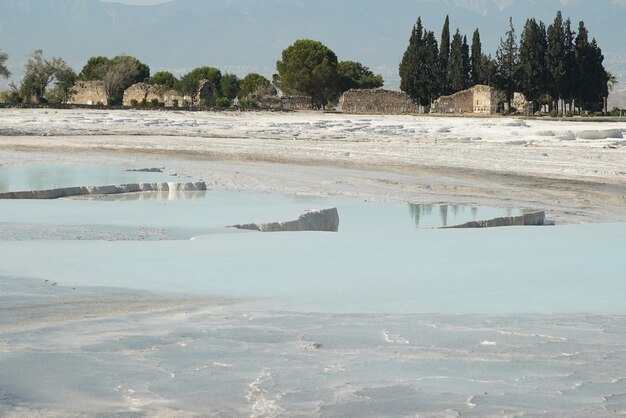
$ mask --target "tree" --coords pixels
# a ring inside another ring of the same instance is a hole
[[[526,23],[520,39],[519,56],[519,74],[518,82],[521,89],[527,99],[533,102],[535,109],[539,103],[541,97],[547,90],[547,85],[546,80],[549,73],[546,64],[547,46],[547,42],[545,38],[544,26],[539,24],[533,19],[528,19]]]
[[[194,69],[180,79],[179,90],[182,94],[191,97],[192,104],[194,104],[195,98],[196,95],[200,86],[200,81],[205,80],[209,81],[213,90],[212,97],[212,102],[222,95],[221,88],[221,81],[222,75],[220,70],[214,67],[203,66]]]
[[[351,89],[369,89],[382,87],[384,83],[382,75],[376,75],[367,67],[358,62],[350,61],[340,61],[337,70],[339,78],[339,87],[341,93]]]
[[[62,58],[54,57],[49,60],[43,58],[43,50],[39,49],[34,52],[32,56],[25,65],[25,73],[22,82],[21,91],[23,96],[29,101],[34,95],[36,102],[41,102],[45,100],[45,96],[46,90],[51,83],[55,81],[58,83],[61,78],[66,82],[67,77],[74,75],[73,71]]]
[[[471,68],[470,54],[470,50],[469,46],[467,42],[467,37],[463,35],[463,40],[461,48],[461,53],[462,73],[464,89],[468,88],[471,84],[470,76]]]
[[[576,65],[576,73],[577,87],[575,90],[575,96],[580,107],[593,111],[598,111],[602,109],[604,98],[608,96],[608,75],[603,65],[604,57],[594,38],[590,43],[588,37],[588,32],[582,20],[578,28],[578,34],[575,41],[574,49],[574,53]]]
[[[567,89],[566,54],[567,56],[564,23],[562,17],[561,11],[558,11],[553,23],[548,27],[547,34],[546,66],[548,74],[549,93],[553,103],[558,111],[559,106],[563,93]]]
[[[106,71],[107,67],[110,65],[111,61],[109,58],[101,56],[98,56],[90,58],[82,69],[78,76],[78,79],[85,81],[102,80]]]
[[[412,98],[414,102],[422,106],[427,106],[431,104],[433,100],[441,94],[442,88],[440,73],[441,63],[437,41],[433,32],[424,30],[421,21],[420,17],[413,28],[409,43],[399,68],[401,80],[400,88]]]
[[[169,71],[159,71],[147,80],[147,83],[157,86],[161,86],[167,89],[174,90],[178,88],[179,81],[177,77]]]
[[[400,89],[409,95],[415,103],[419,103],[423,105],[428,103],[428,98],[423,94],[424,92],[420,71],[420,67],[424,59],[424,32],[420,16],[417,21],[412,30],[408,46],[404,54],[399,67],[399,73],[401,81],[400,85]]]
[[[0,51],[0,77],[9,78],[11,75],[5,64],[8,58],[8,54],[4,53],[5,52]]]
[[[478,84],[484,84],[485,82],[483,63],[484,58],[483,56],[479,30],[477,28],[473,34],[471,49],[471,63],[470,76],[471,84],[475,85]]]
[[[450,88],[448,84],[448,65],[450,53],[450,39],[449,18],[448,14],[445,19],[444,24],[442,31],[440,45],[440,73],[439,75],[441,87],[441,92],[446,95],[450,93]]]
[[[309,40],[298,40],[282,52],[282,60],[277,61],[277,69],[282,85],[282,89],[288,93],[304,94],[309,95],[313,106],[321,106],[337,97],[339,90],[339,78],[337,72],[338,60],[334,52],[320,42]]]
[[[495,86],[497,78],[497,61],[490,56],[492,55],[488,55],[483,54],[482,58],[483,82],[484,83],[490,86]]]
[[[222,76],[221,81],[221,87],[222,95],[232,101],[239,93],[241,81],[236,75],[227,73]]]
[[[263,76],[259,74],[255,73],[247,74],[241,82],[240,89],[238,96],[240,100],[241,99],[251,96],[261,88],[270,88],[271,84],[269,80]]]
[[[565,80],[564,82],[565,88],[561,93],[563,97],[569,104],[570,112],[572,109],[573,102],[576,96],[576,91],[578,83],[577,76],[577,69],[575,51],[575,33],[571,28],[571,21],[568,17],[564,25],[564,32],[565,40],[564,38],[565,61]]]
[[[103,81],[107,95],[111,104],[118,104],[122,102],[123,94],[127,88],[136,83],[147,81],[150,76],[150,68],[136,58],[128,55],[120,55],[111,59],[101,56],[95,57],[91,57],[81,71],[78,78],[87,81]]]
[[[457,29],[455,34],[454,34],[450,49],[450,55],[448,63],[447,85],[449,86],[451,92],[457,92],[466,88],[467,84],[467,74],[463,74],[465,69],[463,54],[463,41],[459,30]]]
[[[496,53],[497,69],[497,75],[496,82],[498,87],[505,91],[509,112],[511,109],[511,104],[516,86],[516,77],[518,69],[519,60],[517,43],[512,18],[510,18],[509,24],[509,29],[506,33],[506,39],[500,41],[500,45]]]
[[[67,66],[63,68],[59,68],[56,74],[56,85],[55,89],[58,96],[58,101],[61,103],[67,103],[73,93],[73,87],[76,81],[77,77],[75,71],[71,68]]]
[[[430,105],[435,99],[441,95],[440,60],[438,46],[434,32],[428,31],[425,36],[424,47],[424,59],[422,67],[422,74],[425,86],[424,93],[427,97],[427,103],[422,105]]]

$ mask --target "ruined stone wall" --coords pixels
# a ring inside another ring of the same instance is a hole
[[[431,107],[431,113],[442,113],[465,114],[469,113],[478,114],[493,114],[497,113],[499,98],[499,94],[494,88],[484,85],[475,85],[469,89],[458,92],[449,96],[443,96],[434,101]]]
[[[405,92],[395,91],[380,89],[363,89],[361,90],[349,90],[342,95],[339,101],[339,109],[345,113],[366,114],[398,114],[419,113],[419,108]]]
[[[471,89],[461,91],[449,96],[442,96],[434,101],[431,107],[430,113],[452,113],[457,114],[470,113],[474,113],[474,91]]]
[[[206,102],[207,105],[212,105],[214,101],[213,86],[209,80],[201,80],[199,83],[199,87],[195,99],[195,105],[199,105],[202,100]]]
[[[474,113],[481,114],[493,114],[497,113],[499,100],[501,96],[497,90],[491,87],[484,85],[477,85],[472,88],[474,95],[473,101]]]
[[[174,90],[165,90],[161,87],[152,85],[145,83],[137,83],[125,90],[123,98],[123,106],[131,106],[134,99],[140,104],[144,99],[149,103],[155,99],[161,103],[165,103],[165,107],[173,107],[173,100],[178,100],[179,106],[183,103],[184,97]]]
[[[108,96],[107,97],[105,85],[102,81],[77,81],[73,88],[73,93],[68,102],[69,104],[92,105],[106,105]]]
[[[267,109],[293,111],[312,110],[311,97],[305,96],[265,96],[263,97],[255,97],[254,99],[257,103],[258,107]]]

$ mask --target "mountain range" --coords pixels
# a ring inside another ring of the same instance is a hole
[[[458,26],[469,40],[475,28],[480,28],[484,51],[493,55],[508,26],[508,18],[512,15],[518,36],[527,17],[535,17],[549,24],[559,8],[576,23],[583,19],[591,35],[596,37],[606,57],[606,65],[626,85],[626,50],[623,43],[622,25],[626,18],[626,0],[304,0],[174,0],[168,3],[148,6],[137,6],[93,0],[1,0],[0,5],[0,49],[10,54],[8,66],[18,81],[25,62],[35,49],[42,48],[46,56],[61,56],[78,71],[89,57],[96,55],[113,56],[122,53],[133,55],[149,65],[153,72],[166,69],[181,74],[197,66],[208,65],[241,75],[254,70],[271,77],[282,50],[298,39],[306,38],[319,40],[334,50],[340,60],[357,60],[384,76],[387,87],[396,88],[399,83],[397,69],[417,17],[421,16],[425,27],[439,36],[444,18],[449,13],[452,31]]]

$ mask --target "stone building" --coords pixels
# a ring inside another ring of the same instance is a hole
[[[166,90],[161,86],[156,86],[145,83],[136,83],[124,91],[123,102],[123,106],[131,106],[133,101],[137,101],[138,104],[145,100],[147,103],[151,103],[154,99],[160,103],[164,103],[166,107],[174,107],[174,100],[178,101],[180,106],[185,98],[174,90]]]
[[[431,113],[458,114],[493,114],[498,113],[499,105],[502,101],[502,94],[494,88],[484,85],[476,85],[468,89],[458,92],[449,96],[443,96],[435,100],[432,105],[430,111]]]
[[[106,91],[105,84],[101,81],[77,81],[73,88],[73,93],[68,101],[69,104],[86,105],[106,105],[108,97]]]
[[[339,109],[345,113],[364,114],[406,114],[419,113],[420,109],[407,94],[403,92],[380,89],[354,89],[345,92],[339,100]]]

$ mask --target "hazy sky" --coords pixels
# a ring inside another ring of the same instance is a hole
[[[46,57],[55,56],[62,57],[78,72],[91,56],[103,55],[109,57],[124,53],[135,56],[150,66],[152,72],[167,70],[181,75],[198,66],[210,65],[241,76],[251,72],[258,72],[270,78],[276,70],[276,62],[283,50],[297,39],[316,39],[330,47],[340,59],[360,61],[385,78],[388,88],[399,86],[398,65],[407,46],[412,27],[420,15],[425,27],[439,36],[444,18],[449,13],[452,32],[457,28],[471,40],[474,29],[480,28],[483,50],[493,56],[512,16],[519,37],[526,17],[534,17],[550,24],[557,10],[561,9],[566,17],[571,17],[575,28],[583,19],[592,36],[596,37],[605,55],[605,64],[622,81],[618,88],[626,87],[626,47],[623,41],[624,27],[626,20],[626,0],[181,0],[173,2],[166,0],[99,0],[14,0],[0,0],[0,50],[9,53],[8,66],[15,81],[19,82],[25,63],[36,48],[43,48]],[[164,3],[170,4],[153,7],[129,7],[114,3],[137,6],[151,6]],[[0,91],[10,80],[0,79]]]
[[[118,3],[132,5],[150,5],[166,3],[173,0],[102,0],[100,1],[107,2]]]

